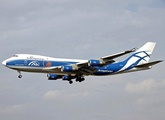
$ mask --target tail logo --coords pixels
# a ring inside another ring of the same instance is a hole
[[[150,56],[147,52],[149,51],[139,51],[141,52],[137,52],[135,53],[126,60],[125,63],[124,67],[123,67],[118,71],[116,72],[120,72],[134,68],[131,66],[133,65],[137,65],[143,60],[146,62],[148,62],[149,58],[150,58]],[[148,60],[147,59],[148,57]]]
[[[141,59],[139,60],[143,60],[147,62],[149,62],[144,58],[149,57],[150,59],[150,55],[145,51],[143,51],[135,53],[132,57],[136,57]]]

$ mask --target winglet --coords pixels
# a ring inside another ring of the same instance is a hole
[[[140,47],[136,47],[130,50],[125,51],[125,53],[128,53],[138,51],[136,50]]]
[[[138,50],[139,48],[140,47],[136,47],[130,50],[133,52],[134,52]]]

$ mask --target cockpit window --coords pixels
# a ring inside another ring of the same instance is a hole
[[[18,57],[18,55],[14,55],[13,57]]]

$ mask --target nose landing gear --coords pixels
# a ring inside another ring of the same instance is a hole
[[[19,71],[18,70],[19,76],[18,74],[18,78],[22,78],[21,72]]]
[[[18,78],[22,78],[22,75],[18,75]]]

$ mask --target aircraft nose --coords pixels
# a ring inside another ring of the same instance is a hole
[[[2,63],[5,67],[6,65],[6,61],[5,59]]]

